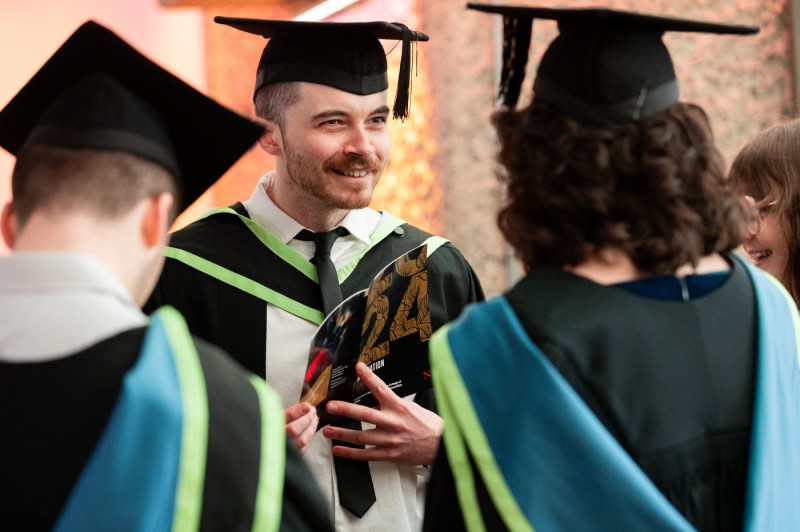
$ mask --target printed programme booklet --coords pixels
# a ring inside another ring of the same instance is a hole
[[[313,337],[300,401],[309,403],[317,408],[319,419],[318,429],[335,421],[338,416],[332,416],[324,410],[328,400],[340,400],[368,406],[377,406],[377,401],[371,392],[355,373],[355,364],[361,360],[398,395],[404,397],[431,386],[428,352],[428,341],[432,332],[428,304],[427,245],[422,245],[399,257],[376,275],[368,288],[347,298],[325,318]]]

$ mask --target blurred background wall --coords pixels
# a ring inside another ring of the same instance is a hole
[[[4,105],[73,30],[89,17],[106,25],[163,66],[240,113],[251,117],[255,67],[265,40],[213,23],[213,15],[343,21],[376,20],[400,21],[431,36],[431,41],[417,46],[417,77],[413,78],[411,118],[391,125],[393,146],[391,161],[372,204],[451,239],[474,266],[490,295],[502,292],[521,274],[493,222],[503,193],[495,178],[495,138],[491,124],[501,42],[500,18],[466,10],[462,0],[72,0],[68,2],[53,0],[0,0],[0,105]],[[669,34],[664,38],[675,59],[683,100],[698,103],[708,111],[721,149],[728,162],[748,137],[766,126],[797,115],[795,52],[797,0],[607,0],[600,2],[514,0],[506,3],[551,6],[605,6],[651,13],[761,26],[760,35],[742,38],[701,35]],[[177,222],[181,226],[210,206],[223,205],[248,197],[257,179],[275,163],[256,147]],[[529,70],[531,75],[545,46],[556,36],[555,24],[537,20]],[[8,201],[13,158],[0,149],[0,202]],[[387,43],[391,83],[395,79],[400,52]],[[522,92],[529,98],[532,80],[529,74]]]

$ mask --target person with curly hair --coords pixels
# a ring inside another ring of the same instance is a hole
[[[506,107],[493,117],[499,140],[500,177],[508,192],[497,219],[501,230],[525,268],[525,276],[504,295],[468,308],[460,318],[432,336],[430,352],[437,403],[446,423],[443,440],[428,489],[424,530],[713,530],[795,528],[800,524],[800,450],[800,402],[796,306],[776,282],[734,255],[748,222],[739,198],[727,187],[724,164],[703,109],[680,101],[672,60],[661,38],[665,30],[747,34],[758,29],[600,9],[555,9],[470,5],[476,9],[505,15],[504,67],[501,88]],[[560,33],[543,55],[529,106],[515,111],[533,18],[557,19]]]
[[[757,211],[749,228],[749,234],[742,246],[756,266],[776,277],[790,293],[796,303],[800,304],[800,206],[800,153],[797,148],[800,143],[800,118],[776,124],[758,133],[750,139],[735,157],[729,173],[730,184],[737,192],[751,201]]]

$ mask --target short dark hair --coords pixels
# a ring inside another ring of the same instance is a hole
[[[751,196],[758,202],[770,203],[776,202],[771,211],[777,215],[789,253],[787,268],[782,281],[798,305],[800,302],[800,118],[774,125],[758,133],[747,141],[732,163],[729,176],[730,185],[738,194]]]
[[[148,160],[125,152],[67,148],[34,144],[23,147],[18,154],[12,177],[12,194],[18,223],[23,226],[31,214],[39,210],[47,210],[52,212],[85,211],[102,218],[115,218],[125,214],[143,199],[166,191],[175,197],[171,220],[176,216],[180,202],[178,186],[174,177],[163,167]]]
[[[301,97],[299,83],[301,82],[280,82],[268,84],[259,89],[254,98],[256,116],[276,123],[282,132],[285,126],[284,115],[284,111],[299,101]]]
[[[579,122],[543,102],[534,100],[526,109],[499,111],[494,118],[501,146],[498,158],[502,168],[499,178],[507,187],[507,198],[498,216],[499,228],[527,269],[542,265],[558,267],[577,265],[604,247],[615,247],[624,251],[640,271],[650,275],[670,274],[683,264],[697,264],[700,258],[713,252],[728,252],[739,245],[745,221],[742,206],[726,185],[723,159],[715,145],[707,116],[699,106],[680,104],[639,122],[593,125]]]

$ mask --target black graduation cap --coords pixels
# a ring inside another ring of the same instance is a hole
[[[263,131],[261,126],[231,111],[199,92],[141,54],[110,30],[90,20],[85,23],[61,46],[0,113],[0,145],[15,156],[26,143],[38,143],[62,147],[121,151],[138,155],[163,166],[178,178],[182,193],[182,208],[188,207],[254,144]]]
[[[558,21],[559,35],[549,46],[542,57],[534,84],[536,98],[547,102],[576,119],[596,123],[638,120],[665,110],[678,102],[679,90],[671,58],[662,38],[663,32],[670,31],[744,35],[758,33],[758,27],[722,24],[598,8],[554,9],[550,8],[494,5],[467,3],[468,9],[503,15],[504,25],[503,59],[499,99],[503,105],[513,108],[517,102],[525,72],[534,18]]]
[[[429,39],[426,34],[411,30],[403,24],[378,21],[349,23],[250,19],[216,16],[213,21],[250,33],[269,38],[258,65],[254,95],[262,86],[277,82],[301,81],[326,85],[351,93],[363,95],[384,91],[388,88],[386,56],[378,39],[402,40],[402,54],[396,95],[393,112],[395,118],[405,119],[409,113],[409,96],[411,84],[412,58],[411,44]]]

